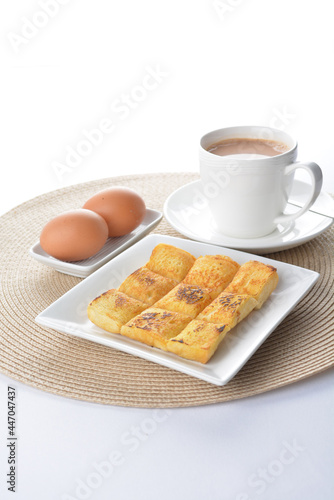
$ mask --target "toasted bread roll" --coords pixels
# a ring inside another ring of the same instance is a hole
[[[188,273],[182,283],[197,285],[201,287],[214,290],[215,297],[222,292],[232,280],[239,268],[239,264],[234,261],[229,257],[220,255],[207,255],[198,258]]]
[[[184,358],[204,363],[208,362],[227,333],[241,321],[254,309],[259,309],[278,284],[278,276],[275,268],[257,261],[249,261],[241,266],[229,257],[221,255],[206,255],[197,259],[187,252],[170,245],[158,244],[153,250],[148,262],[125,279],[118,289],[110,289],[92,301],[88,306],[88,317],[93,323],[107,331],[118,333],[151,346],[172,352]]]
[[[166,350],[167,341],[171,338],[179,334],[191,320],[190,317],[180,313],[168,311],[153,307],[151,307],[134,318],[121,328],[121,334],[128,337],[139,341],[151,346],[157,347],[161,349]]]
[[[190,322],[181,333],[167,342],[167,350],[176,354],[184,358],[196,361],[203,363],[207,363],[216,350],[219,344],[229,330],[229,326],[223,324],[221,325],[195,319]]]
[[[212,291],[195,285],[180,283],[154,305],[156,307],[170,311],[179,312],[195,318],[213,299],[213,295]]]
[[[257,261],[252,260],[242,265],[230,284],[225,290],[225,292],[230,293],[245,294],[250,295],[256,299],[258,303],[254,309],[260,309],[264,303],[276,287],[278,283],[278,276],[276,268]]]
[[[146,265],[146,267],[152,271],[170,279],[180,282],[187,274],[195,261],[195,257],[184,250],[175,247],[171,245],[160,243],[153,250],[150,258]]]
[[[224,324],[232,328],[249,314],[257,305],[257,301],[252,297],[248,295],[234,294],[223,292],[197,316],[197,320],[204,320],[211,323]]]
[[[144,266],[138,269],[125,279],[118,289],[129,296],[141,301],[151,306],[178,284],[176,281],[165,277],[150,270]]]
[[[111,289],[91,301],[87,309],[88,317],[93,323],[107,331],[114,333],[119,333],[122,325],[126,323],[131,319],[148,307],[148,305],[135,299],[130,297],[123,293],[115,289]]]

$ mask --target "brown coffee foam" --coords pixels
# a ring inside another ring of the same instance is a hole
[[[308,243],[292,249],[268,254],[272,258],[320,272],[320,278],[308,294],[278,327],[233,380],[225,386],[219,387],[117,350],[41,327],[34,320],[37,314],[78,283],[82,279],[60,273],[37,262],[29,255],[28,250],[38,239],[41,229],[49,219],[63,211],[82,206],[85,200],[99,190],[112,185],[124,185],[137,190],[144,198],[150,208],[161,210],[168,195],[179,187],[198,178],[198,174],[182,173],[170,173],[130,176],[98,180],[65,188],[37,197],[17,207],[1,217],[2,237],[0,244],[1,252],[1,318],[0,371],[13,379],[50,393],[81,400],[113,405],[140,407],[183,407],[216,403],[250,396],[283,386],[320,372],[334,365],[333,262],[333,227]],[[154,232],[174,236],[182,237],[163,219]]]
[[[242,154],[255,154],[267,157],[277,156],[288,151],[289,147],[282,142],[274,140],[259,139],[251,138],[231,138],[229,139],[224,139],[214,143],[207,147],[206,150],[219,156],[226,156]]]

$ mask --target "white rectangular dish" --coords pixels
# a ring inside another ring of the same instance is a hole
[[[36,321],[41,325],[114,348],[157,363],[217,385],[224,385],[230,381],[273,331],[306,294],[318,279],[319,274],[310,270],[236,250],[190,240],[156,234],[147,236],[114,258],[65,294],[37,316]],[[208,254],[220,254],[229,256],[240,264],[254,259],[276,267],[279,277],[279,284],[262,308],[253,312],[237,326],[229,332],[210,361],[206,365],[184,359],[173,354],[151,347],[118,334],[109,333],[90,322],[86,312],[89,302],[108,289],[118,287],[127,276],[148,261],[153,249],[159,243],[170,244],[188,251],[196,257]]]
[[[151,209],[146,209],[146,213],[144,219],[140,225],[130,233],[119,237],[109,238],[101,250],[93,256],[87,259],[76,262],[68,262],[62,261],[50,256],[43,250],[38,241],[30,250],[30,255],[38,261],[63,273],[83,278],[87,277],[107,262],[144,236],[154,228],[160,221],[163,214],[159,211]]]

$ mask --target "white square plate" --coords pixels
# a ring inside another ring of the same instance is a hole
[[[87,277],[107,262],[144,236],[154,228],[160,221],[163,214],[159,211],[151,209],[146,209],[146,213],[143,221],[137,228],[130,233],[119,237],[109,238],[101,250],[93,256],[87,259],[76,262],[65,262],[52,257],[43,250],[38,241],[30,250],[30,255],[40,262],[61,272],[67,274],[83,278]]]
[[[306,294],[319,277],[318,273],[299,267],[244,252],[209,244],[155,234],[147,236],[137,243],[123,252],[65,294],[36,317],[37,323],[50,328],[111,347],[152,361],[217,385],[223,385],[230,381],[277,326]],[[89,302],[108,289],[118,287],[127,276],[148,261],[153,249],[159,243],[170,244],[188,251],[196,257],[207,254],[221,254],[229,256],[240,264],[254,259],[276,267],[279,275],[279,283],[276,289],[260,310],[254,311],[227,335],[209,362],[205,365],[184,359],[174,354],[150,347],[123,336],[106,332],[89,321],[86,310]]]

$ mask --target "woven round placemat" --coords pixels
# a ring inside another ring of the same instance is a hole
[[[98,180],[60,189],[33,199],[12,210],[0,218],[1,224],[1,320],[0,371],[14,379],[48,392],[71,398],[111,405],[142,407],[182,407],[209,404],[246,397],[283,386],[324,370],[334,365],[333,264],[333,227],[315,239],[297,248],[269,254],[271,258],[319,271],[321,277],[309,293],[271,335],[233,380],[225,386],[218,387],[156,364],[104,346],[41,327],[33,319],[51,303],[79,282],[80,278],[62,274],[37,262],[29,255],[28,250],[38,239],[41,229],[50,218],[68,209],[78,208],[93,194],[99,190],[112,185],[125,185],[136,189],[145,199],[148,207],[161,210],[166,197],[178,187],[198,178],[197,174],[176,173],[139,175]],[[174,236],[181,236],[163,219],[154,232]]]

